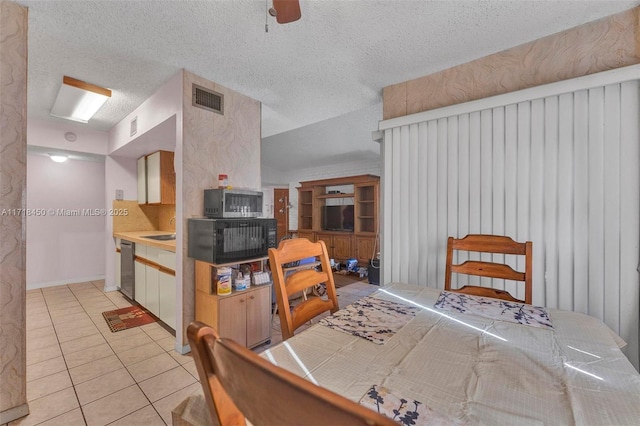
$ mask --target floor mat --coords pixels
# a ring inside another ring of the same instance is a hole
[[[147,311],[138,306],[132,306],[128,307],[104,312],[102,314],[112,332],[116,332],[132,328],[151,323],[156,322],[156,319]]]

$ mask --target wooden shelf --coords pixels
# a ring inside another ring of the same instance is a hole
[[[298,235],[313,241],[323,240],[327,246],[330,256],[338,261],[342,261],[348,258],[357,258],[360,263],[367,264],[372,254],[378,251],[379,244],[377,235],[379,212],[379,177],[372,175],[360,175],[347,177],[301,182],[298,199]],[[331,231],[323,229],[322,218],[323,206],[340,204],[340,202],[330,202],[336,200],[353,201],[354,215],[353,231]],[[327,194],[329,190],[338,190],[346,192]]]
[[[353,193],[342,193],[338,194],[329,194],[319,195],[315,197],[318,199],[325,199],[344,198],[354,198],[355,194]]]

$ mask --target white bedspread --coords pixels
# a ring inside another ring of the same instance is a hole
[[[318,384],[358,402],[372,385],[383,386],[398,395],[419,401],[434,411],[460,424],[512,425],[522,424],[640,425],[640,376],[619,349],[609,329],[599,320],[582,314],[549,309],[549,315],[556,329],[546,329],[489,319],[464,313],[443,312],[433,307],[441,291],[435,289],[398,284],[393,284],[377,291],[374,297],[414,304],[422,308],[416,316],[383,345],[377,345],[364,339],[317,325],[262,353],[265,358]]]

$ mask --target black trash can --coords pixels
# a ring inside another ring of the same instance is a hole
[[[379,285],[380,277],[380,263],[379,259],[373,259],[371,261],[367,271],[368,277],[368,281],[370,284]]]

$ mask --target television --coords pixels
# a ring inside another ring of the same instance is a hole
[[[327,205],[322,207],[322,226],[323,230],[336,231],[354,231],[354,205]]]

